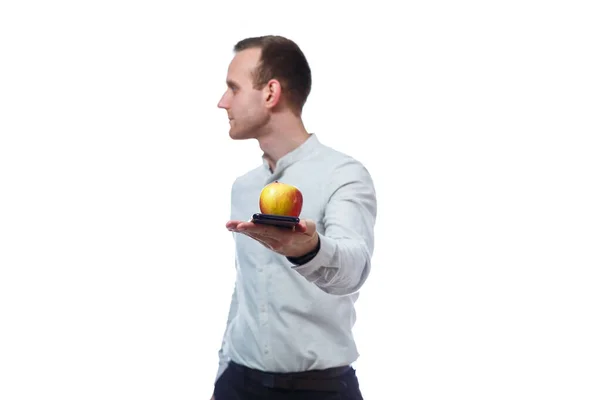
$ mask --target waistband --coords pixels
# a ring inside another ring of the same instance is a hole
[[[330,391],[337,392],[343,390],[348,386],[342,377],[353,368],[349,365],[320,370],[312,370],[299,372],[283,373],[278,373],[266,372],[250,368],[230,361],[229,366],[235,371],[243,375],[244,377],[259,383],[266,387],[281,389],[290,389],[321,391]]]

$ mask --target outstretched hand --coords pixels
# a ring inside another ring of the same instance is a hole
[[[306,219],[302,219],[293,229],[282,228],[274,226],[234,220],[229,221],[225,224],[228,230],[246,235],[254,239],[273,251],[288,257],[299,257],[304,255],[315,249],[318,243],[318,235],[314,221]]]

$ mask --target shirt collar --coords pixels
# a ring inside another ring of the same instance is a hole
[[[298,161],[304,158],[315,150],[320,144],[320,143],[315,133],[311,133],[307,140],[299,146],[286,154],[277,161],[274,169],[273,174],[279,173],[289,166]],[[269,165],[263,154],[263,166],[270,172]]]

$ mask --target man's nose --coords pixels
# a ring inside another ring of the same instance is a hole
[[[218,108],[227,109],[228,107],[228,103],[226,100],[226,94],[224,94],[219,101],[217,105]]]

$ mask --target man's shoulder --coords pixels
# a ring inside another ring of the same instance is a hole
[[[318,152],[318,157],[326,162],[329,168],[329,173],[344,172],[361,171],[368,174],[368,170],[364,163],[353,155],[327,145],[321,144],[319,154]]]
[[[261,164],[236,177],[232,184],[232,188],[236,188],[242,186],[251,185],[255,184],[258,180],[262,180],[264,173],[264,165]]]

